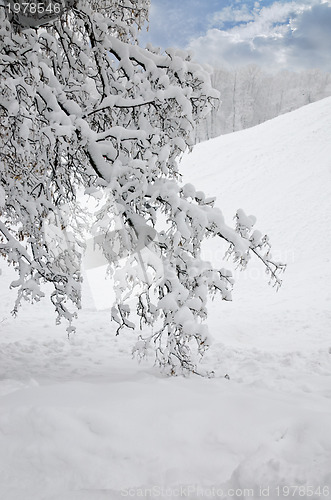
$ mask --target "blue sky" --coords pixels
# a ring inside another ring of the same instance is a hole
[[[287,69],[297,70],[315,68],[331,71],[331,0],[292,0],[278,1],[266,0],[262,1],[242,0],[151,0],[151,4],[149,30],[142,33],[141,40],[142,45],[148,42],[163,48],[175,46],[192,50],[199,61],[220,66],[236,67],[252,63],[258,64],[270,70]]]

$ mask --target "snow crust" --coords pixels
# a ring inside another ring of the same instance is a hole
[[[23,307],[15,320],[10,314],[16,292],[7,290],[12,276],[5,264],[1,264],[0,320],[0,498],[8,500],[98,500],[131,497],[174,498],[180,486],[183,498],[261,498],[262,487],[270,500],[283,499],[286,486],[313,487],[313,494],[307,489],[293,498],[331,499],[331,345],[330,336],[331,274],[330,257],[331,235],[331,99],[326,99],[253,128],[200,144],[181,163],[185,183],[191,183],[208,196],[217,195],[217,202],[228,222],[240,206],[246,214],[254,214],[280,253],[279,259],[289,262],[283,286],[278,293],[267,287],[259,266],[250,263],[245,273],[233,272],[237,280],[232,302],[215,301],[211,306],[210,328],[214,341],[203,363],[203,368],[214,371],[214,378],[164,378],[151,365],[151,360],[137,364],[130,352],[136,333],[128,332],[116,338],[107,311],[94,311],[86,284],[84,305],[75,334],[68,339],[64,327],[56,327],[52,307],[46,301]],[[209,240],[204,250],[207,258],[215,261],[226,251]]]

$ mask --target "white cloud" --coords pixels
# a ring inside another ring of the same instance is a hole
[[[249,12],[246,6],[242,5],[239,9],[228,7],[217,13],[214,20],[223,23],[230,21],[242,23],[227,30],[214,28],[207,31],[205,35],[194,40],[190,44],[189,48],[194,51],[196,58],[207,63],[229,66],[237,66],[250,63],[256,63],[271,69],[300,69],[312,67],[318,67],[325,70],[331,71],[331,58],[330,54],[331,40],[331,5],[330,1],[312,0],[299,0],[290,2],[276,2],[267,7],[262,7],[256,4],[249,19]]]
[[[234,23],[246,22],[254,20],[254,14],[248,10],[247,5],[242,5],[239,9],[235,9],[230,6],[224,7],[221,11],[213,13],[212,20],[212,24],[215,25],[219,24],[220,27],[223,27],[226,22],[236,22]]]

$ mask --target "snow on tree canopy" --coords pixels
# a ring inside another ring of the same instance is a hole
[[[183,152],[193,147],[196,126],[217,103],[220,95],[211,88],[209,75],[184,52],[172,49],[163,52],[150,46],[145,49],[138,46],[136,32],[148,17],[149,0],[78,0],[58,18],[41,28],[21,28],[11,23],[7,9],[0,7],[1,78],[0,187],[0,253],[17,269],[18,279],[11,285],[17,289],[16,313],[22,300],[39,300],[44,296],[43,283],[53,284],[51,296],[59,321],[63,318],[69,321],[68,332],[74,330],[73,321],[81,300],[81,261],[87,229],[93,234],[113,273],[116,286],[116,301],[112,309],[112,318],[118,325],[117,334],[125,327],[142,329],[135,352],[143,356],[152,346],[158,363],[170,374],[186,371],[196,371],[197,362],[210,342],[206,325],[208,294],[219,293],[223,300],[231,300],[232,276],[226,269],[216,269],[200,258],[201,243],[208,236],[219,237],[229,243],[228,253],[244,268],[252,254],[261,260],[274,284],[280,285],[279,273],[284,267],[272,261],[267,237],[252,231],[255,219],[238,210],[236,229],[227,226],[220,210],[214,207],[214,199],[208,199],[191,185],[181,186],[178,161]],[[81,205],[77,193],[83,188],[99,205],[93,218]],[[61,238],[53,228],[54,224],[62,233]]]

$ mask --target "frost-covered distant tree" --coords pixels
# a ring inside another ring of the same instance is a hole
[[[331,95],[331,74],[316,70],[307,70],[299,72],[281,71],[274,73],[269,73],[254,65],[249,65],[231,70],[216,68],[211,74],[211,80],[215,89],[220,91],[222,102],[220,107],[214,108],[197,129],[196,138],[197,142],[210,139],[217,136],[251,127],[282,114],[296,109],[302,106]]]
[[[51,297],[60,321],[62,317],[69,321],[68,332],[72,332],[73,309],[80,307],[80,260],[88,217],[79,203],[78,192],[82,187],[87,194],[99,201],[98,210],[90,228],[112,268],[118,268],[114,276],[118,298],[112,310],[112,317],[118,324],[118,332],[124,327],[135,328],[135,319],[141,322],[142,334],[134,349],[142,356],[150,346],[155,350],[157,361],[170,373],[195,369],[197,356],[203,353],[209,342],[205,324],[207,295],[218,292],[223,300],[231,299],[232,277],[225,269],[214,269],[200,258],[201,241],[208,236],[220,237],[229,244],[228,252],[240,266],[245,267],[252,253],[260,259],[274,284],[279,285],[282,266],[271,259],[267,237],[252,228],[256,220],[239,209],[236,215],[236,229],[228,227],[212,199],[208,199],[191,185],[181,185],[178,164],[179,155],[193,146],[195,124],[208,113],[218,98],[218,93],[211,88],[208,75],[186,53],[170,49],[165,54],[151,47],[144,49],[137,45],[136,30],[147,19],[149,0],[77,0],[56,19],[42,27],[25,27],[10,20],[6,5],[0,6],[0,111],[1,123],[0,146],[0,253],[17,269],[18,278],[12,285],[18,292],[15,312],[23,299],[38,300],[44,295],[42,283],[53,284]],[[120,218],[123,227],[117,231],[114,224]],[[58,243],[64,237],[68,245],[63,247]],[[59,231],[50,235],[53,226]]]

